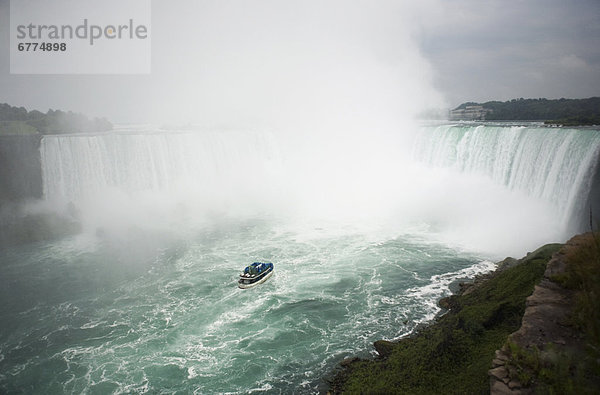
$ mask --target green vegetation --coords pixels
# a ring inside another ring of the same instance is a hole
[[[591,116],[576,116],[565,118],[558,119],[554,120],[548,120],[544,122],[545,124],[566,126],[570,126],[593,125],[600,125],[600,115],[593,115]]]
[[[36,110],[28,111],[22,107],[14,107],[4,103],[0,105],[0,135],[5,134],[29,134],[36,133],[47,134],[66,133],[89,132],[100,132],[112,129],[112,124],[104,118],[95,118],[91,120],[84,115],[71,112],[65,112],[58,110],[50,110],[45,114]]]
[[[575,290],[575,302],[573,318],[573,324],[580,328],[585,334],[592,348],[596,350],[598,359],[600,356],[600,233],[588,233],[582,244],[566,251],[565,260],[567,264],[565,274],[553,279],[568,289]]]
[[[547,123],[567,125],[567,126],[588,125],[596,125],[600,124],[600,97],[594,97],[585,99],[562,99],[553,100],[541,98],[537,99],[515,99],[505,102],[495,101],[491,101],[483,103],[475,103],[471,102],[461,104],[456,110],[465,108],[468,106],[480,106],[491,111],[486,114],[486,120],[512,120],[535,121],[547,121]]]
[[[564,273],[552,277],[553,281],[574,292],[574,304],[569,323],[580,331],[583,341],[583,349],[568,347],[559,351],[555,345],[547,344],[541,352],[538,348],[523,349],[508,341],[508,346],[511,352],[510,364],[517,373],[517,378],[525,385],[533,385],[536,392],[561,394],[566,393],[588,393],[590,388],[600,388],[600,297],[600,237],[600,233],[589,233],[581,236],[577,244],[563,250],[566,268]]]
[[[583,375],[591,364],[584,359],[578,359],[573,352],[560,351],[554,344],[547,344],[542,352],[536,347],[525,349],[508,340],[507,345],[511,355],[511,359],[507,363],[516,373],[509,375],[511,379],[516,378],[525,387],[534,388],[534,393],[553,394],[580,394],[589,393],[589,388],[594,388]]]
[[[542,278],[547,262],[562,245],[552,244],[543,247],[523,258],[518,265],[494,272],[488,280],[478,282],[463,294],[450,297],[446,302],[452,308],[449,312],[414,336],[395,343],[378,341],[377,347],[386,357],[375,360],[362,360],[353,362],[333,380],[331,390],[335,393],[489,393],[489,379],[487,374],[496,350],[502,347],[508,335],[518,329],[525,309],[525,299],[532,293],[534,285]]]

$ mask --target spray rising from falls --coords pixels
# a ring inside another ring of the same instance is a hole
[[[583,230],[582,220],[589,211],[590,201],[600,150],[600,134],[599,130],[560,129],[535,126],[444,125],[423,128],[414,147],[414,158],[433,167],[448,168],[463,174],[481,175],[506,188],[548,204],[554,209],[563,231],[569,233]]]
[[[268,134],[248,132],[144,132],[130,130],[102,135],[92,135],[47,136],[42,140],[41,151],[44,195],[46,200],[62,205],[69,203],[83,211],[84,219],[96,226],[104,226],[120,222],[151,224],[163,215],[170,215],[175,207],[181,215],[189,216],[195,207],[208,207],[215,210],[228,211],[243,210],[248,207],[269,203],[268,194],[273,172],[277,169],[279,159]]]
[[[242,182],[255,174],[263,174],[275,158],[265,134],[228,132],[217,133],[122,133],[88,136],[79,135],[65,136],[48,136],[43,139],[42,154],[44,181],[44,194],[47,199],[64,198],[77,201],[87,198],[107,188],[116,188],[129,193],[147,190],[177,192],[185,187],[187,192],[192,190],[209,194],[223,188],[222,180]]]
[[[533,126],[499,126],[445,125],[422,127],[417,135],[411,160],[399,153],[401,144],[387,135],[343,135],[303,138],[260,132],[155,132],[124,130],[104,135],[45,136],[41,146],[45,199],[64,204],[72,202],[85,214],[82,221],[93,229],[121,223],[149,226],[156,222],[179,226],[181,221],[201,217],[208,212],[224,213],[230,216],[292,214],[305,218],[327,216],[338,223],[351,217],[374,223],[383,219],[395,229],[391,232],[412,232],[417,226],[446,236],[443,241],[491,252],[518,254],[543,242],[560,241],[581,228],[582,219],[587,209],[600,148],[600,132],[596,130],[556,129]]]
[[[72,204],[83,212],[84,219],[94,227],[129,221],[146,225],[162,215],[182,214],[200,219],[206,214],[224,214],[231,217],[244,216],[326,216],[330,218],[366,217],[374,214],[378,202],[383,208],[386,195],[384,185],[392,185],[390,174],[398,172],[390,158],[396,153],[373,132],[368,137],[358,137],[356,133],[321,135],[304,133],[292,136],[261,131],[196,131],[174,132],[138,130],[121,130],[113,133],[90,136],[83,135],[45,136],[41,145],[44,196],[46,200],[63,206]]]

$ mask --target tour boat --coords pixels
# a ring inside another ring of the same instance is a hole
[[[238,288],[245,289],[253,287],[266,281],[273,273],[274,268],[272,263],[255,262],[250,265],[246,267],[240,275],[238,282]]]

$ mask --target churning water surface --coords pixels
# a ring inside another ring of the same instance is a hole
[[[438,314],[437,300],[457,281],[495,268],[491,261],[509,254],[519,257],[543,243],[564,241],[587,200],[600,149],[599,130],[551,130],[534,125],[438,125],[420,129],[409,157],[397,162],[396,143],[385,135],[316,137],[281,142],[264,132],[179,132],[121,130],[103,135],[45,136],[40,149],[46,204],[67,210],[82,226],[82,234],[56,240],[3,248],[0,254],[0,392],[43,393],[181,393],[314,392],[325,388],[324,378],[346,357],[373,353],[372,341],[402,337]],[[272,279],[250,290],[237,289],[237,274],[252,261],[272,261],[276,267]]]
[[[412,331],[418,323],[431,319],[438,310],[436,300],[448,293],[451,282],[493,269],[492,263],[409,234],[392,238],[348,230],[332,235],[320,228],[297,232],[266,220],[221,221],[184,238],[171,238],[133,230],[125,240],[79,237],[2,251],[0,273],[1,290],[0,387],[5,392],[51,393],[62,392],[190,392],[201,393],[271,391],[280,392],[313,392],[323,388],[323,379],[344,357],[369,354],[374,340],[396,338]],[[249,262],[259,259],[275,262],[275,275],[264,284],[248,290],[237,289],[237,273]]]

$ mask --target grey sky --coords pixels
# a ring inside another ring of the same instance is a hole
[[[521,97],[576,98],[600,95],[600,0],[574,0],[484,1],[458,0],[437,3],[442,6],[429,18],[425,18],[420,44],[424,54],[436,70],[436,87],[442,91],[452,105],[467,101],[504,100]]]
[[[350,125],[390,124],[424,107],[454,106],[466,101],[504,100],[521,97],[588,97],[600,94],[600,0],[557,1],[553,0],[507,1],[441,0],[409,1],[270,1],[264,0],[152,1],[152,75],[10,75],[8,52],[9,2],[0,0],[0,101],[33,109],[60,108],[108,118],[117,122],[187,122],[239,126],[249,124],[276,126],[287,123],[339,123],[342,118]]]

